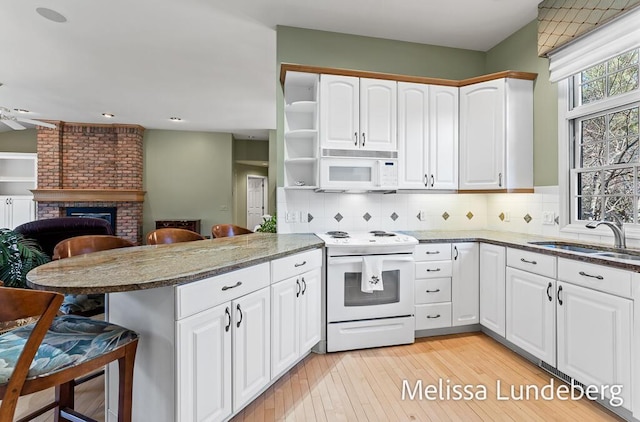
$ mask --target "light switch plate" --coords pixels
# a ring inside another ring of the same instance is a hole
[[[551,211],[547,211],[549,212],[543,212],[543,224],[546,225],[554,225],[555,223],[555,213]]]
[[[287,211],[285,214],[285,222],[288,223],[296,223],[298,220],[299,212],[293,211]]]
[[[420,210],[419,213],[419,220],[421,221],[425,221],[426,219],[426,212],[422,210]]]
[[[502,221],[506,222],[510,222],[510,211],[504,211],[504,220]]]

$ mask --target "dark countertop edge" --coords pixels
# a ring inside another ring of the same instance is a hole
[[[464,243],[475,242],[491,244],[529,251],[546,255],[575,260],[583,262],[601,265],[630,271],[640,273],[640,261],[635,263],[628,261],[623,261],[574,252],[549,248],[532,244],[514,243],[504,240],[499,240],[481,236],[475,237],[458,237],[438,238],[422,239],[417,235],[420,244],[435,243]],[[558,242],[574,243],[578,245],[593,246],[593,244],[578,242],[567,239]],[[596,247],[602,247],[603,250],[612,249],[598,245]],[[543,239],[543,237],[534,237],[537,239]]]
[[[90,288],[80,288],[34,285],[27,278],[26,285],[35,290],[42,290],[58,292],[66,294],[99,294],[116,293],[136,291],[162,287],[169,287],[182,285],[231,272],[237,270],[270,261],[297,253],[311,250],[324,248],[324,242],[318,238],[318,242],[284,251],[251,259],[240,261],[195,274],[189,274],[179,277],[142,283],[117,286],[106,286]]]

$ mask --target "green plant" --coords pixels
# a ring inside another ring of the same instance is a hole
[[[10,229],[2,228],[0,231],[0,278],[6,287],[13,287],[26,288],[26,275],[32,269],[49,261],[49,257],[42,251],[38,243],[31,239],[25,238],[20,234]]]
[[[265,215],[264,217],[263,215],[263,220],[264,220],[256,230],[257,232],[272,233],[276,233],[277,231],[277,225],[276,216]]]

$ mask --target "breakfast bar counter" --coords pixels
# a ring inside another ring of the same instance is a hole
[[[142,246],[104,251],[51,262],[33,269],[27,276],[27,283],[31,288],[73,294],[109,293],[141,290],[189,283],[272,260],[307,250],[321,248],[325,244],[313,234],[287,234],[253,233],[253,234],[182,243],[152,246]]]

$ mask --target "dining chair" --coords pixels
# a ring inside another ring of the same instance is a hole
[[[0,335],[0,361],[4,364],[0,370],[0,422],[13,421],[19,397],[55,387],[55,396],[53,401],[23,417],[19,421],[29,421],[50,410],[55,409],[55,420],[94,421],[75,411],[74,387],[76,378],[94,371],[111,362],[117,361],[119,370],[118,393],[118,422],[131,422],[133,373],[138,337],[136,333],[120,326],[75,315],[56,316],[64,295],[51,292],[0,287],[0,322],[37,317],[37,322],[22,326]]]
[[[189,230],[177,228],[161,228],[148,233],[146,243],[149,245],[179,243],[206,239],[198,233]]]
[[[230,224],[222,224],[218,225],[214,225],[212,228],[212,236],[215,238],[225,237],[229,237],[239,235],[253,233],[251,230],[238,226]]]

